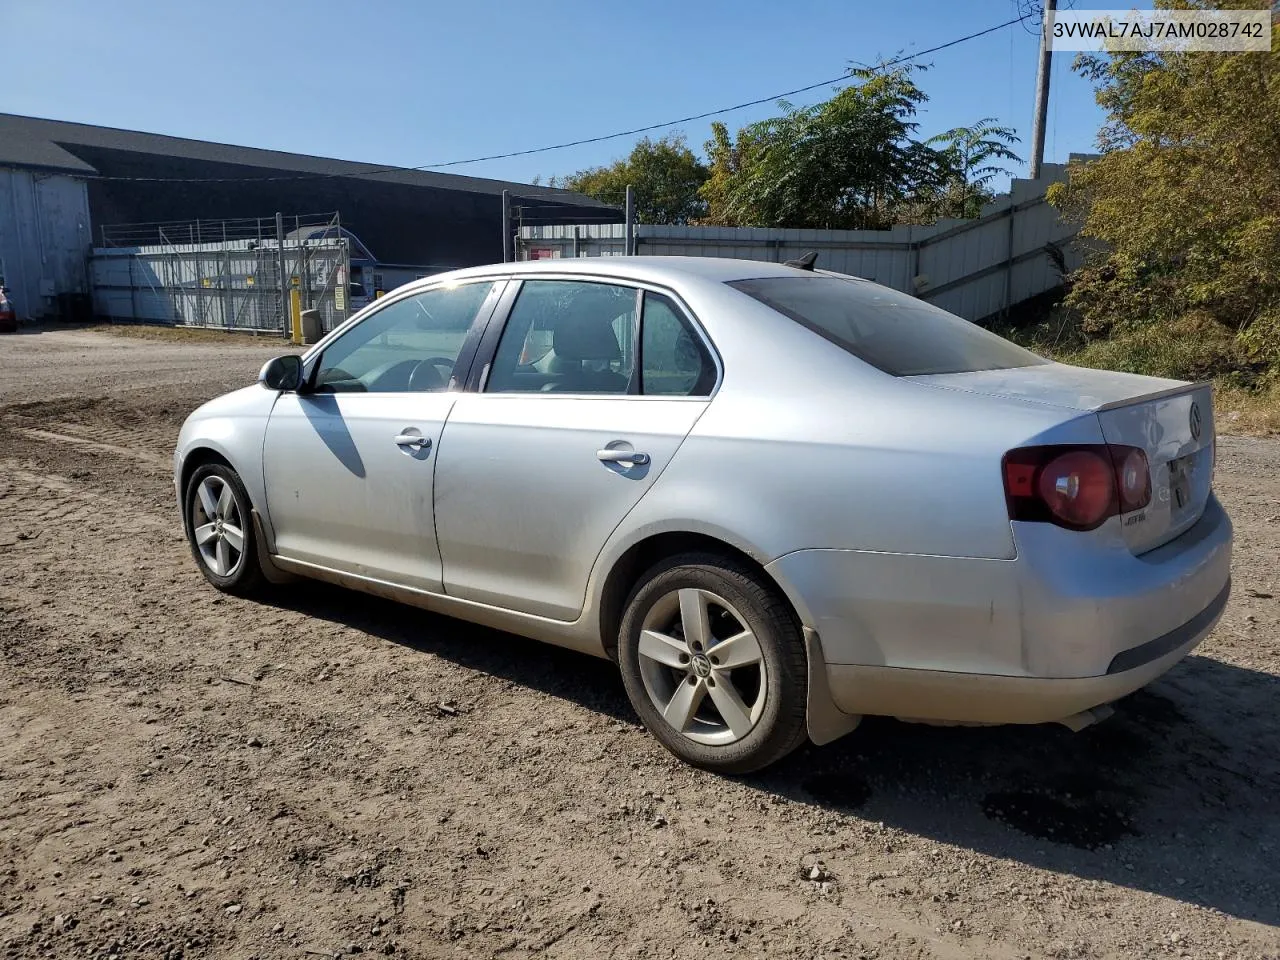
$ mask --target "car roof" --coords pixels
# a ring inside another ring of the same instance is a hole
[[[561,258],[496,264],[453,271],[428,277],[426,283],[497,275],[532,276],[549,273],[604,277],[669,284],[684,279],[695,278],[708,281],[722,282],[769,277],[794,277],[814,274],[779,263],[741,259],[677,256],[611,256],[607,257]]]

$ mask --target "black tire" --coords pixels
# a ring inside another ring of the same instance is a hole
[[[621,673],[631,703],[648,730],[674,755],[696,767],[727,774],[752,773],[781,759],[806,740],[807,661],[800,628],[790,606],[773,585],[755,569],[734,558],[707,553],[690,553],[670,558],[649,570],[632,591],[621,623],[618,646]],[[702,743],[689,737],[701,729],[714,730],[714,717],[725,717],[714,702],[709,705],[713,725],[703,728],[706,705],[700,706],[686,733],[665,719],[655,700],[665,698],[646,685],[687,682],[710,700],[716,693],[699,685],[715,686],[715,678],[727,676],[719,673],[695,676],[693,667],[658,664],[650,657],[642,668],[640,650],[641,632],[648,617],[652,625],[670,609],[672,594],[688,587],[726,600],[732,611],[710,604],[709,624],[717,618],[739,621],[756,636],[763,672],[754,674],[755,697],[763,689],[765,697],[749,733],[729,743]]]
[[[256,536],[250,499],[239,477],[233,469],[220,462],[199,466],[189,478],[183,499],[184,527],[194,560],[204,577],[220,591],[240,596],[252,596],[262,591],[267,583],[258,558]],[[202,485],[212,478],[215,485],[223,484],[234,502],[235,513],[231,515],[241,522],[230,529],[238,530],[241,536],[241,547],[237,561],[226,573],[220,573],[214,568],[197,541],[197,520],[204,519],[203,506],[197,509],[197,501]]]

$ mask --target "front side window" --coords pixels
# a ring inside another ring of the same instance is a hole
[[[896,377],[995,370],[1043,364],[1048,361],[968,321],[908,295],[865,282],[822,275],[800,277],[771,277],[729,282],[731,286],[810,329],[877,368]]]
[[[487,392],[529,392],[623,394],[631,393],[637,341],[636,289],[605,283],[564,280],[528,280],[523,283],[498,345],[486,387]]]
[[[323,351],[313,381],[315,392],[442,392],[447,390],[462,348],[477,314],[493,286],[490,281],[433,289],[392,302],[344,333]]]

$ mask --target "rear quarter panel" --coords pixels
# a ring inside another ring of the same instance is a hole
[[[1013,400],[937,390],[879,372],[808,330],[724,284],[692,284],[682,293],[720,352],[724,373],[720,389],[660,479],[619,528],[623,538],[670,523],[731,531],[764,562],[795,550],[824,548],[1007,559],[1015,552],[999,464],[1006,450],[1022,444],[1054,442],[1101,442],[1096,416]]]

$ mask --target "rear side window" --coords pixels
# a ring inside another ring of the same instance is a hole
[[[642,371],[642,393],[651,396],[708,396],[715,382],[716,370],[707,352],[672,301],[664,295],[646,291],[643,302],[641,351]]]
[[[794,320],[884,372],[896,376],[908,376],[968,372],[1030,366],[1048,361],[970,322],[912,297],[866,282],[818,275],[803,277],[773,277],[729,282],[729,285]]]

